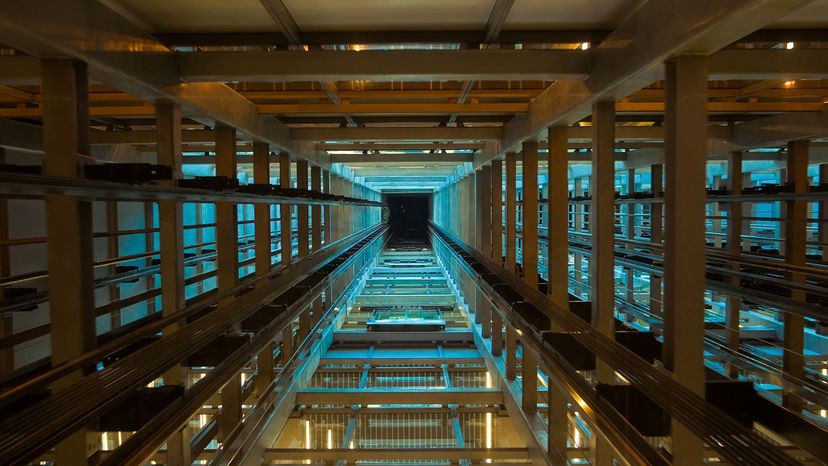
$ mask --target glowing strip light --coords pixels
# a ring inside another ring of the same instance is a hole
[[[311,437],[310,433],[311,431],[310,420],[306,420],[305,423],[305,448],[307,449],[311,449]]]
[[[332,431],[333,430],[329,429],[327,431],[327,448],[329,449],[333,449],[333,442]]]

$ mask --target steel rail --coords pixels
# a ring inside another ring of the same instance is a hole
[[[119,183],[51,176],[0,172],[0,196],[7,196],[27,198],[38,198],[45,195],[54,195],[71,196],[87,200],[152,201],[170,200],[191,203],[204,203],[227,202],[238,204],[255,204],[260,203],[269,204],[314,205],[350,205],[376,207],[383,206],[379,202],[349,197],[333,200],[314,199],[298,196],[248,194],[229,191],[219,192],[203,189],[186,188],[152,185],[130,185]]]
[[[157,450],[158,446],[162,443],[195,412],[236,373],[277,335],[299,316],[300,312],[308,306],[316,296],[356,261],[357,256],[365,252],[378,238],[382,237],[382,231],[375,231],[368,236],[373,240],[361,246],[355,245],[361,249],[343,263],[323,281],[310,290],[301,298],[263,328],[247,343],[235,351],[186,392],[183,397],[165,408],[105,459],[99,466],[137,465]],[[306,342],[314,336],[317,329],[334,306],[330,306],[323,317],[311,330],[287,364],[289,365],[298,355]],[[238,427],[232,430],[227,439],[232,439],[238,431]],[[251,413],[244,418],[246,422],[255,414]],[[283,369],[278,376],[281,377],[287,371]]]
[[[10,416],[0,422],[0,456],[9,464],[24,464],[87,423],[92,421],[114,405],[129,396],[131,390],[147,384],[165,370],[194,353],[275,298],[297,283],[304,273],[315,270],[337,254],[357,243],[367,235],[380,229],[382,225],[345,237],[339,249],[320,250],[318,257],[307,257],[297,261],[291,269],[292,273],[275,278],[268,287],[261,287],[241,296],[229,305],[222,307],[166,336],[134,352],[104,369],[89,375],[43,401]]]
[[[0,406],[4,406],[18,397],[26,393],[37,389],[66,375],[95,363],[122,348],[160,331],[172,324],[185,321],[187,317],[197,314],[226,299],[234,296],[239,292],[262,280],[268,280],[278,276],[288,268],[280,265],[274,268],[268,273],[256,277],[222,293],[218,293],[205,300],[169,315],[92,350],[72,358],[42,374],[0,394]],[[319,259],[321,265],[330,258],[332,254],[344,249],[344,245],[364,230],[325,246],[317,252],[303,259],[304,262]]]
[[[574,338],[613,368],[640,391],[718,452],[722,457],[735,464],[764,465],[793,465],[799,463],[766,440],[673,379],[670,374],[655,367],[575,315],[553,303],[550,298],[503,269],[501,265],[484,256],[438,226],[431,224],[432,231],[451,241],[504,282],[520,293],[526,301],[532,304],[548,317],[571,333]],[[527,340],[532,342],[531,348],[544,360],[550,360],[555,353],[544,345],[542,331],[525,324]],[[516,319],[511,311],[505,317],[510,320]],[[478,276],[476,282],[485,287],[483,280]],[[493,290],[486,290],[490,296],[494,294]]]

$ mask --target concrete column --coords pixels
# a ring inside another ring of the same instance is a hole
[[[503,257],[502,248],[503,241],[502,236],[502,162],[499,160],[492,160],[491,185],[491,198],[492,202],[491,213],[492,240],[491,257],[498,265],[502,264]],[[503,322],[499,313],[492,309],[491,314],[492,336],[492,355],[501,357],[503,344]]]
[[[538,143],[533,141],[525,141],[522,148],[522,168],[523,214],[522,260],[524,279],[529,285],[537,289],[538,283],[538,154]]]
[[[183,220],[182,203],[174,201],[158,201],[159,225],[162,311],[164,316],[168,316],[186,307],[183,243]],[[177,107],[167,101],[157,101],[156,106],[156,137],[157,163],[171,167],[174,179],[168,184],[175,184],[176,180],[181,178],[181,112]],[[165,385],[178,385],[183,383],[183,375],[181,366],[177,365],[164,374]],[[165,335],[175,331],[180,327],[177,323],[164,328]]]
[[[236,287],[238,283],[238,243],[237,208],[236,204],[228,202],[216,203],[216,240],[218,280],[218,292],[222,293]],[[221,394],[222,410],[219,416],[217,437],[221,442],[241,419],[241,389],[238,373],[222,389]],[[237,176],[236,151],[236,129],[218,124],[215,129],[216,161],[216,175],[235,179]],[[223,301],[220,305],[226,305],[234,300],[230,298]]]
[[[283,266],[290,266],[292,254],[291,214],[291,205],[286,203],[279,204],[280,212],[280,221],[281,237],[280,241],[281,257],[281,262]],[[291,187],[291,168],[290,155],[286,152],[280,152],[279,157],[279,182],[281,188],[286,189]]]
[[[259,203],[254,205],[255,225],[255,244],[256,274],[260,276],[269,273],[272,267],[271,208],[270,204]],[[270,342],[259,353],[257,359],[257,370],[254,382],[258,396],[263,394],[274,377],[273,346]],[[270,184],[270,171],[269,148],[268,143],[254,142],[253,155],[254,183],[259,184]],[[260,287],[268,285],[266,280],[260,280],[256,285]]]
[[[323,230],[324,236],[324,243],[327,245],[333,241],[332,230],[332,211],[330,205],[323,206],[323,220],[324,226]],[[329,170],[322,170],[322,189],[324,193],[331,193],[331,187],[330,182],[331,182]]]
[[[828,217],[828,201],[824,200],[819,202],[818,207],[818,217],[821,221],[818,225],[819,236],[817,240],[824,244],[828,244]],[[828,163],[823,163],[819,165],[819,175],[820,185],[824,186],[828,185]],[[823,261],[828,260],[828,246],[822,246],[820,249]]]
[[[227,202],[216,203],[216,226],[218,285],[219,294],[238,285],[238,245],[237,208],[236,204]],[[236,129],[218,124],[215,129],[216,161],[216,176],[223,176],[233,179],[237,178],[236,151]],[[233,299],[223,301],[227,303]]]
[[[515,380],[517,371],[517,357],[516,353],[517,343],[517,334],[514,328],[507,323],[506,328],[506,354],[505,375],[508,380]]]
[[[522,261],[524,277],[524,281],[536,290],[538,285],[538,143],[534,141],[525,141],[522,147],[523,232],[522,243]],[[524,347],[522,358],[523,377],[522,400],[522,408],[528,412],[535,412],[537,405],[537,361],[533,354]]]
[[[609,337],[614,337],[614,167],[615,121],[614,102],[604,102],[593,104],[592,125],[592,172],[590,186],[592,197],[589,226],[591,233],[592,256],[589,262],[591,275],[590,282],[592,293],[592,324]],[[613,383],[615,373],[604,362],[599,360],[596,367],[596,373],[598,380],[604,383]]]
[[[311,246],[313,251],[317,251],[321,248],[322,240],[322,230],[321,226],[322,212],[322,206],[318,205],[313,205],[311,208]],[[322,192],[321,168],[317,166],[311,166],[311,191],[318,193]]]
[[[636,204],[632,203],[627,203],[626,208],[627,213],[626,220],[626,239],[631,241],[635,239],[635,208]],[[634,303],[634,271],[630,266],[625,269],[626,293],[626,301],[629,303]],[[627,170],[627,194],[635,193],[635,169],[631,168]],[[628,244],[626,249],[634,250],[633,244]]]
[[[786,264],[797,266],[804,266],[806,262],[806,244],[807,200],[796,200],[785,202],[786,221],[784,251]],[[797,379],[805,379],[804,340],[804,317],[791,313],[784,313],[784,344],[783,369],[786,374]],[[793,192],[800,194],[808,192],[808,178],[807,173],[809,157],[809,140],[789,141],[787,159],[787,184],[793,187]],[[783,397],[783,404],[790,409],[800,410],[804,404],[802,399],[786,393]],[[792,290],[790,297],[795,300],[804,302],[806,298],[805,292],[800,290]],[[790,273],[788,279],[795,283],[805,283],[805,276],[800,273]]]
[[[576,252],[573,258],[573,278],[578,284],[580,290],[582,286],[581,283],[583,279],[582,268],[583,270],[583,254]],[[583,231],[583,220],[584,204],[576,203],[574,206],[574,228],[575,232],[579,232]],[[573,181],[573,196],[577,197],[583,195],[583,178],[575,178]]]
[[[91,203],[70,196],[44,196],[46,211],[47,256],[49,277],[51,340],[51,361],[56,365],[94,348],[96,344],[95,331],[92,222]],[[85,63],[63,59],[44,59],[42,63],[44,174],[51,176],[78,177],[82,175],[78,160],[78,154],[90,155],[88,135],[88,76]],[[100,449],[95,434],[84,428],[71,435],[55,447],[56,464],[87,464],[91,455]],[[81,378],[81,373],[77,372],[55,382],[53,391],[59,391]]]
[[[723,233],[722,224],[723,223],[721,218],[715,218],[723,216],[719,203],[712,203],[711,215],[714,217],[711,221],[712,231],[720,234],[713,236],[713,243],[716,248],[722,248],[723,242],[723,236],[719,233]],[[717,190],[721,189],[723,185],[722,175],[714,175],[712,182],[712,189]]]
[[[569,305],[568,290],[568,267],[569,262],[568,241],[568,143],[566,127],[553,127],[548,129],[548,245],[549,293],[552,300],[556,305],[568,310]]]
[[[298,257],[306,257],[309,253],[309,214],[307,205],[296,205],[297,213],[298,237]],[[297,189],[308,191],[308,162],[304,160],[297,160],[296,164],[297,178]]]
[[[0,242],[5,241],[9,239],[9,220],[8,201],[5,199],[0,199]],[[14,370],[14,350],[12,346],[8,348],[0,349],[0,375],[6,374]],[[11,275],[10,252],[10,247],[6,245],[0,245],[0,276],[6,277]],[[13,334],[13,314],[9,313],[6,315],[0,315],[0,338],[4,338]],[[5,149],[0,146],[0,164],[6,163],[5,153]],[[4,287],[0,286],[0,293],[3,292]]]
[[[664,265],[664,361],[666,368],[674,373],[675,380],[703,398],[705,377],[703,359],[704,339],[705,241],[706,162],[708,73],[706,56],[679,56],[666,63],[665,156],[667,183],[665,193],[666,227]],[[702,462],[703,442],[675,419],[671,422],[674,465],[696,465]]]
[[[735,257],[741,256],[742,202],[728,202],[727,225],[727,245],[728,253]],[[740,338],[739,324],[742,301],[738,296],[728,295],[727,303],[726,327],[727,331],[726,342],[728,347],[736,352],[739,348]],[[743,155],[741,151],[735,151],[730,154],[728,162],[728,170],[729,190],[731,194],[739,194],[742,189],[742,169]],[[729,277],[729,284],[740,286],[740,279],[736,277]],[[738,264],[733,263],[732,268],[736,271],[740,270]],[[737,375],[731,371],[731,376]]]
[[[651,242],[655,244],[661,245],[663,237],[663,203],[652,203],[650,209],[651,209],[650,224]],[[650,312],[656,315],[661,315],[663,306],[662,287],[662,277],[658,275],[650,275]],[[651,166],[651,186],[655,196],[658,197],[663,190],[663,165],[659,164],[655,164]]]
[[[486,165],[481,168],[479,182],[477,185],[480,196],[477,223],[480,227],[478,239],[480,244],[480,251],[485,256],[491,257],[492,248],[491,203],[491,189],[492,169],[490,165]],[[490,338],[492,334],[492,307],[488,300],[482,295],[478,307],[481,315],[482,333],[483,338]]]
[[[259,203],[254,205],[255,249],[255,268],[257,276],[267,274],[271,269],[271,207],[269,204]],[[253,149],[254,184],[270,184],[270,172],[269,147],[267,143],[259,142],[254,142]],[[267,282],[260,281],[258,286],[261,286]]]
[[[516,169],[517,155],[514,153],[506,153],[506,214],[505,218],[506,228],[505,268],[511,273],[516,273]]]

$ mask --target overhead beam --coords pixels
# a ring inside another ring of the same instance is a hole
[[[211,124],[221,123],[238,129],[281,150],[291,151],[317,165],[327,165],[327,160],[320,154],[302,154],[289,138],[289,129],[275,118],[260,116],[255,105],[224,84],[214,83],[181,83],[176,57],[169,49],[137,26],[100,2],[93,0],[35,0],[24,4],[20,2],[3,2],[0,6],[0,41],[36,56],[68,56],[87,62],[96,79],[137,96],[150,100],[167,99],[181,106],[184,114],[197,119],[206,117]]]
[[[317,142],[332,141],[387,141],[391,140],[412,141],[495,141],[501,139],[503,129],[491,127],[471,127],[449,128],[434,127],[428,128],[406,127],[361,127],[359,128],[291,128],[290,137],[295,141],[313,141]]]
[[[502,153],[512,149],[525,140],[536,137],[549,126],[573,123],[588,115],[592,104],[596,101],[610,99],[617,100],[645,87],[663,75],[663,61],[669,57],[682,53],[712,53],[794,10],[808,4],[811,0],[704,0],[693,2],[672,0],[646,3],[627,19],[599,45],[593,48],[591,70],[587,81],[562,80],[553,84],[531,103],[528,115],[517,117],[505,126]]]
[[[366,150],[370,151],[374,150],[379,151],[385,150],[389,151],[398,150],[419,150],[423,151],[458,150],[478,150],[486,148],[484,143],[401,143],[360,143],[318,144],[317,148],[321,150],[339,151],[352,150]]]
[[[418,163],[431,163],[435,162],[446,163],[456,163],[473,162],[474,154],[371,154],[371,155],[357,154],[353,155],[330,155],[331,163],[346,163],[350,165],[365,164],[399,163],[403,162]]]
[[[757,119],[737,125],[732,130],[732,136],[728,141],[740,148],[749,148],[784,145],[791,141],[816,138],[828,135],[828,106],[820,112],[789,113],[780,114]]]
[[[267,82],[369,80],[376,81],[487,80],[539,80],[584,79],[589,69],[590,54],[565,50],[395,50],[389,51],[336,52],[328,51],[293,52],[287,51],[209,52],[185,53],[178,58],[182,79],[192,82],[259,81]]]

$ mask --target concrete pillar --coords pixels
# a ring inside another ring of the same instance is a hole
[[[514,153],[506,153],[506,214],[505,218],[506,228],[505,268],[511,273],[516,273],[516,169],[517,155]]]
[[[271,249],[272,244],[271,235],[271,204],[258,203],[254,205],[255,225],[255,269],[258,276],[264,275],[271,271],[272,265]],[[258,396],[263,394],[274,377],[273,346],[269,343],[259,353],[257,359],[257,370],[254,382]],[[259,184],[270,184],[270,171],[269,148],[268,143],[254,142],[253,155],[254,183]],[[261,280],[257,283],[258,287],[267,286],[267,280]]]
[[[538,168],[538,143],[534,141],[524,141],[522,148],[522,172],[523,212],[522,263],[525,282],[536,290],[538,286]],[[522,408],[528,412],[535,412],[537,405],[537,362],[535,356],[524,346],[522,356],[523,379],[522,398]]]
[[[223,202],[216,204],[216,240],[218,280],[218,292],[222,293],[234,288],[238,285],[238,244],[237,207],[235,203]],[[232,429],[241,419],[241,389],[238,373],[221,390],[222,411],[219,416],[217,437],[220,441],[226,438]],[[236,151],[236,129],[218,124],[215,129],[216,161],[216,175],[235,179],[237,176]],[[226,305],[234,300],[230,298],[223,301],[220,305]]]
[[[9,233],[9,220],[8,201],[5,199],[0,199],[0,242],[6,241],[10,238]],[[6,374],[14,370],[14,350],[12,346],[8,348],[0,349],[0,375]],[[0,245],[0,276],[6,277],[11,275],[10,252],[10,247],[6,245]],[[13,334],[13,314],[9,313],[6,315],[0,315],[0,338],[4,338]],[[6,163],[5,153],[5,149],[0,146],[0,164]],[[0,293],[3,292],[4,287],[0,286]]]
[[[667,369],[673,372],[675,380],[703,398],[705,377],[703,361],[704,336],[705,244],[706,159],[707,123],[707,99],[708,77],[706,56],[679,56],[666,63],[665,153],[666,175],[665,205],[666,213],[666,227],[664,265],[664,362]],[[673,459],[675,465],[696,465],[702,462],[703,442],[674,418],[672,424]]]
[[[567,129],[563,127],[551,127],[548,131],[548,170],[547,219],[548,243],[547,258],[548,262],[549,292],[552,302],[564,310],[569,310],[568,285],[568,147]],[[551,465],[567,465],[567,442],[568,432],[567,403],[550,380],[548,387],[548,455]],[[559,330],[559,326],[553,323],[552,330]]]
[[[661,245],[663,237],[663,203],[652,203],[650,206],[650,223],[651,243]],[[662,286],[662,277],[659,275],[650,275],[650,312],[656,315],[661,315],[663,307]],[[651,186],[654,196],[659,197],[663,189],[663,165],[659,164],[655,164],[651,166]]]
[[[589,226],[591,233],[592,256],[590,260],[590,281],[592,293],[592,324],[611,339],[614,335],[614,167],[615,120],[614,102],[604,102],[593,104],[592,125],[592,172],[590,186],[592,197]],[[613,383],[615,372],[600,359],[595,367],[598,380],[604,383]]]
[[[183,218],[182,203],[174,201],[158,201],[159,226],[162,312],[165,317],[181,310],[186,306],[183,244]],[[177,107],[167,101],[157,101],[156,106],[156,137],[157,163],[171,167],[174,179],[168,184],[175,184],[176,180],[181,178],[181,112]],[[178,385],[183,383],[183,375],[181,366],[177,365],[163,375],[165,384]],[[165,335],[176,331],[179,326],[176,322],[163,330]]]
[[[516,376],[517,359],[516,355],[517,341],[517,334],[514,328],[507,323],[506,328],[506,354],[505,375],[508,380],[515,380]]]
[[[46,211],[46,242],[49,277],[51,340],[51,361],[54,366],[95,347],[95,307],[93,273],[93,248],[91,203],[70,196],[44,196]],[[44,59],[42,63],[44,174],[49,176],[78,177],[82,175],[77,154],[90,155],[88,135],[88,80],[87,69],[84,63],[63,59]],[[83,427],[56,446],[54,455],[56,464],[86,464],[99,447],[95,434]],[[60,391],[80,378],[81,373],[77,372],[57,381],[53,387],[53,391]]]
[[[257,275],[264,275],[271,270],[271,204],[258,203],[254,205],[255,249],[255,269]],[[259,184],[270,184],[270,172],[269,147],[267,143],[259,142],[254,142],[253,149],[253,159],[254,183]],[[266,282],[260,281],[258,286],[262,286]]]
[[[819,231],[818,241],[824,244],[828,244],[828,201],[823,200],[818,203],[818,217],[821,221],[818,225],[818,233]],[[828,163],[823,163],[819,165],[819,175],[820,185],[824,186],[828,185]],[[820,249],[823,261],[828,260],[828,246],[822,246]]]
[[[332,230],[332,209],[330,205],[323,206],[323,221],[324,225],[323,229],[324,237],[324,243],[327,245],[333,241]],[[331,193],[331,179],[329,170],[322,170],[322,189],[324,193]]]
[[[573,258],[573,277],[577,285],[578,289],[582,289],[583,273],[582,275],[583,263],[583,254],[576,252]],[[576,203],[574,206],[574,217],[573,221],[575,233],[583,231],[583,220],[584,204],[580,203]],[[575,178],[573,181],[573,196],[583,196],[583,178]]]
[[[626,239],[631,241],[635,239],[635,208],[636,204],[629,202],[626,206],[627,217],[626,215]],[[634,303],[634,271],[630,266],[625,269],[626,293],[626,301],[629,303]],[[631,168],[627,170],[627,194],[635,193],[635,168]],[[634,250],[634,246],[628,243],[626,247],[630,250]]]
[[[309,214],[307,205],[296,205],[297,213],[298,245],[298,258],[306,257],[309,253]],[[304,160],[297,160],[296,164],[297,178],[297,189],[308,191],[308,162]]]
[[[322,214],[322,206],[318,205],[313,205],[311,208],[311,246],[313,251],[317,251],[321,248],[322,242],[322,228],[321,224]],[[322,192],[321,168],[317,166],[311,166],[311,191],[318,193]]]
[[[218,283],[219,294],[235,287],[238,283],[238,246],[237,209],[236,204],[228,202],[216,203],[216,227]],[[236,129],[218,124],[215,129],[216,161],[216,176],[223,176],[233,179],[237,177],[236,152]],[[231,301],[226,299],[225,303]]]
[[[796,200],[785,202],[786,221],[784,251],[786,264],[797,266],[804,266],[806,262],[806,244],[807,200]],[[783,369],[786,374],[797,379],[805,379],[804,340],[804,317],[793,313],[784,313],[784,344]],[[807,173],[809,157],[809,140],[788,142],[787,165],[787,184],[793,187],[793,192],[800,194],[808,192],[808,180]],[[798,412],[805,404],[801,398],[786,393],[783,397],[783,405]],[[800,273],[791,273],[788,277],[792,283],[805,283],[805,276]],[[795,300],[804,302],[806,297],[805,292],[800,290],[792,290],[790,297]]]
[[[523,213],[522,262],[525,281],[536,290],[538,285],[538,143],[534,141],[525,141],[522,148],[522,171]]]
[[[568,143],[566,127],[553,127],[548,129],[548,214],[548,250],[547,255],[549,275],[549,292],[551,300],[560,307],[567,310],[569,306],[568,289],[568,270],[569,264],[568,237]]]
[[[736,257],[741,256],[742,202],[728,202],[727,225],[727,248],[730,255]],[[739,320],[742,302],[741,297],[729,295],[727,301],[726,330],[727,328],[726,341],[727,345],[731,350],[738,351],[740,340]],[[743,154],[740,150],[730,153],[728,164],[728,170],[729,190],[731,194],[739,194],[742,189],[742,170]],[[736,277],[730,277],[728,282],[732,285],[740,286],[740,279]],[[732,269],[739,271],[739,265],[733,262]],[[736,376],[735,372],[731,372],[731,376]]]
[[[281,237],[280,241],[281,257],[281,262],[283,266],[290,266],[292,254],[291,214],[291,205],[286,203],[279,204],[280,212],[280,223]],[[279,182],[281,188],[286,189],[291,187],[291,168],[290,155],[286,152],[280,152],[279,157]]]
[[[499,160],[492,160],[491,183],[491,200],[492,204],[491,209],[491,257],[498,265],[502,264],[502,207],[502,162]],[[492,355],[501,357],[503,344],[503,322],[499,313],[492,309],[491,314],[492,336]]]

